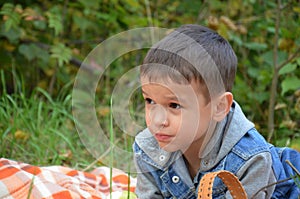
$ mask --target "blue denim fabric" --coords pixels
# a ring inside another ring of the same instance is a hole
[[[272,145],[270,145],[270,149],[272,153],[273,167],[273,168],[277,181],[286,179],[290,177],[295,175],[295,173],[291,167],[284,160],[288,160],[298,169],[296,170],[300,170],[300,153],[292,149],[288,148],[281,148],[275,147]],[[288,181],[287,181],[277,184],[274,192],[272,196],[272,199],[297,199],[300,195],[300,189],[296,184],[294,180],[296,180],[296,182],[300,183],[298,179],[292,179]]]
[[[196,198],[194,185],[190,179],[190,177],[186,175],[188,172],[184,160],[181,155],[177,153],[173,153],[168,162],[163,166],[160,165],[155,162],[135,143],[133,146],[133,149],[135,153],[135,158],[140,172],[150,173],[157,186],[163,197],[167,199],[172,198],[185,199],[189,198],[193,199]],[[179,178],[178,182],[174,182],[174,177]],[[158,157],[160,154],[157,154]]]
[[[288,158],[297,168],[300,168],[300,154],[287,148],[276,148],[266,142],[264,138],[253,128],[246,133],[242,138],[232,149],[225,158],[218,163],[214,168],[205,172],[199,172],[196,176],[193,183],[190,179],[183,157],[177,154],[170,158],[169,162],[163,166],[156,163],[135,143],[133,149],[135,153],[136,162],[141,171],[139,172],[149,172],[153,178],[157,187],[160,191],[164,198],[192,199],[197,198],[196,194],[198,190],[198,185],[203,175],[209,172],[212,172],[220,170],[227,170],[235,174],[236,174],[245,163],[255,155],[265,152],[270,152],[272,155],[273,167],[277,180],[281,180],[287,177],[291,174],[293,174],[290,167],[281,163],[281,162]],[[284,198],[297,199],[300,192],[293,180],[291,180],[284,183],[278,184],[272,198],[275,199]],[[216,177],[213,187],[213,199],[219,199],[224,198],[227,191],[226,187],[220,179]],[[174,177],[179,180],[174,181]]]

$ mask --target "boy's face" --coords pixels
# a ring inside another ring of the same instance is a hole
[[[147,126],[158,142],[160,147],[167,151],[171,152],[179,150],[183,151],[183,152],[191,147],[200,148],[205,135],[212,120],[211,117],[211,103],[207,103],[198,85],[193,80],[191,84],[179,84],[170,80],[166,81],[149,82],[148,78],[141,77],[142,88],[143,96],[145,100],[145,118]]]

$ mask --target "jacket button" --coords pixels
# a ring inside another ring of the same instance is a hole
[[[172,179],[173,184],[174,183],[178,183],[180,179],[178,176],[173,176]]]
[[[160,161],[164,161],[165,160],[165,156],[164,155],[160,155],[159,158]]]
[[[208,166],[209,163],[208,160],[204,160],[206,161],[203,161],[203,165],[206,166]]]

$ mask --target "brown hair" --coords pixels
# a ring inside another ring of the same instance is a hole
[[[232,89],[235,77],[237,64],[237,58],[229,42],[214,31],[208,28],[198,25],[183,25],[173,31],[151,48],[144,59],[140,72],[142,77],[146,77],[151,81],[168,77],[177,83],[191,83],[192,79],[198,81],[203,88],[203,86],[210,91],[210,95],[213,95],[217,93],[212,93],[210,87],[218,87],[215,92],[220,92],[221,90],[230,92]]]

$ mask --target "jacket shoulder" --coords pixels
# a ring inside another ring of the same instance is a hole
[[[254,128],[252,128],[244,135],[236,145],[232,148],[232,152],[241,157],[242,159],[247,160],[255,155],[256,155],[263,152],[270,152],[269,145],[266,141],[262,135],[260,135],[258,131]]]

